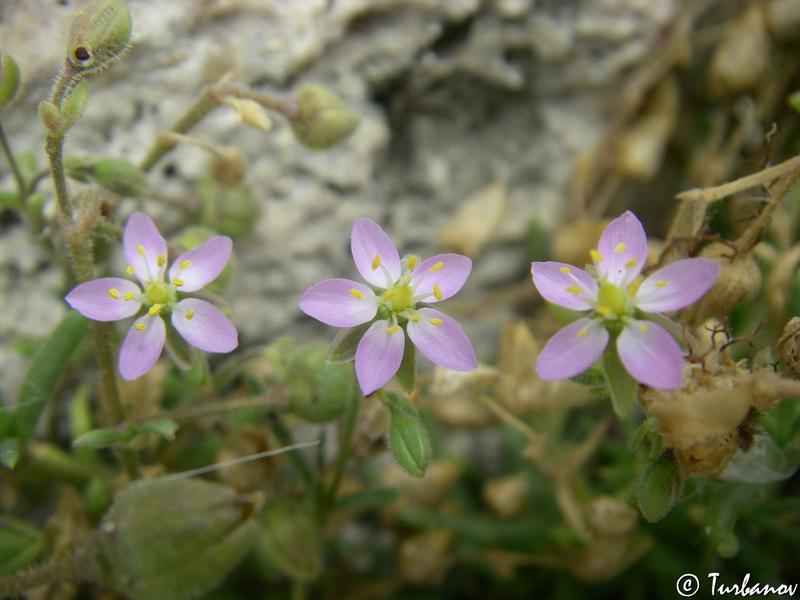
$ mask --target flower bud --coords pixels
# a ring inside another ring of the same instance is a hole
[[[16,95],[19,88],[19,69],[13,58],[9,54],[0,53],[0,113],[2,113],[3,109],[10,104]]]
[[[724,40],[716,49],[712,57],[709,75],[711,88],[716,95],[723,97],[731,97],[756,88],[761,80],[769,61],[769,40],[761,4],[755,3],[741,13],[728,29]]]
[[[64,123],[64,121],[60,111],[56,105],[52,102],[45,100],[39,103],[38,110],[40,120],[49,132],[55,134],[60,130]]]
[[[62,127],[69,127],[76,123],[80,118],[88,103],[89,92],[88,85],[85,81],[80,81],[65,98],[61,106],[60,110],[62,118]]]
[[[131,21],[129,9],[122,0],[93,0],[77,15],[73,23],[69,39],[67,59],[76,73],[84,74],[101,69],[120,56],[127,47],[131,32]]]
[[[738,252],[734,249],[722,243],[713,243],[702,250],[699,256],[713,260],[721,266],[720,274],[713,286],[699,301],[683,310],[682,315],[683,320],[690,324],[700,323],[709,318],[719,316],[721,312],[726,313],[753,298],[760,288],[762,280],[761,272],[756,262],[748,252]]]
[[[257,551],[267,561],[296,580],[313,580],[318,576],[322,568],[319,529],[307,506],[298,507],[296,503],[288,501],[278,501],[267,506],[262,514],[260,533],[258,538]]]
[[[392,393],[387,392],[381,398],[384,404],[390,410],[390,419],[386,435],[389,448],[398,465],[404,469],[408,474],[421,479],[432,459],[432,450],[429,433],[416,407],[411,404],[405,397]]]
[[[679,468],[671,452],[667,451],[644,468],[639,479],[637,487],[637,498],[639,507],[643,517],[650,522],[656,522],[666,515],[682,496],[684,481]]]
[[[100,583],[116,590],[135,600],[181,600],[199,597],[217,585],[238,562],[253,543],[258,529],[257,515],[264,498],[260,493],[242,495],[229,487],[199,479],[155,479],[134,483],[119,495],[103,520],[98,569]]]
[[[321,85],[309,84],[303,86],[295,93],[294,98],[298,104],[298,116],[291,121],[291,126],[298,140],[306,146],[316,149],[327,148],[343,140],[351,134],[359,122],[359,117],[354,113],[348,110],[344,104],[337,96]]]
[[[138,198],[143,196],[147,189],[147,182],[143,173],[139,168],[124,160],[109,158],[96,159],[89,157],[79,159],[68,157],[65,162],[68,176],[83,182],[93,181],[112,192],[124,197]]]

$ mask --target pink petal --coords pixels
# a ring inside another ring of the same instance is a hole
[[[345,279],[337,278],[323,281],[311,286],[299,299],[298,306],[306,314],[328,325],[336,327],[350,327],[368,322],[374,318],[377,311],[377,301],[374,292],[366,285]]]
[[[366,218],[361,218],[354,223],[351,236],[351,250],[357,269],[365,280],[373,286],[389,289],[400,276],[401,268],[398,251],[388,236],[376,223]],[[380,264],[373,269],[373,266],[376,262]]]
[[[582,372],[598,359],[608,343],[609,335],[606,329],[599,323],[588,318],[582,318],[562,328],[549,340],[538,356],[536,362],[536,371],[541,379],[548,380],[567,379]]]
[[[548,301],[561,306],[575,310],[587,310],[592,308],[596,302],[598,287],[594,279],[586,272],[579,268],[559,262],[532,262],[531,272],[534,284],[541,295]],[[576,289],[581,291],[575,294]]]
[[[138,311],[141,305],[141,290],[133,281],[112,277],[107,277],[93,280],[79,285],[72,289],[65,297],[68,304],[87,318],[97,321],[113,321],[132,316]],[[130,292],[134,295],[130,300],[125,300],[126,292]]]
[[[204,351],[218,353],[230,352],[238,346],[238,334],[232,323],[214,306],[208,302],[194,298],[185,298],[172,307],[171,323],[181,336],[190,344]]]
[[[435,302],[449,298],[458,292],[463,286],[471,271],[472,261],[467,257],[459,254],[449,253],[434,256],[423,261],[413,269],[411,283],[416,301]],[[438,285],[438,297],[434,287]]]
[[[630,320],[617,339],[617,350],[621,360],[627,371],[637,380],[654,388],[667,389],[675,388],[681,385],[683,359],[681,351],[676,341],[666,330],[650,321]]]
[[[601,257],[597,265],[601,279],[618,286],[625,287],[639,274],[644,266],[647,256],[647,245],[646,234],[640,221],[632,212],[626,211],[623,215],[612,221],[606,228],[600,238],[597,249]]]
[[[410,339],[423,355],[434,363],[444,368],[459,371],[471,371],[477,369],[477,361],[470,341],[456,322],[439,311],[431,308],[421,308],[413,313],[407,324],[407,331]]]
[[[128,382],[143,375],[150,369],[160,356],[165,340],[165,326],[161,317],[146,314],[135,321],[128,331],[121,347],[118,365],[121,377]],[[144,325],[145,329],[141,330],[137,329],[137,325]]]
[[[182,292],[190,292],[198,290],[212,282],[225,267],[230,257],[232,249],[232,240],[226,236],[214,236],[206,241],[196,248],[181,255],[174,261],[169,270],[169,280],[174,283],[176,278],[182,283],[175,286]]]
[[[703,258],[689,258],[673,262],[660,269],[645,279],[640,286],[636,294],[635,305],[640,309],[647,312],[660,312],[677,310],[693,303],[700,299],[713,285],[719,275],[720,267],[716,262]]]
[[[167,255],[167,245],[165,240],[161,235],[151,219],[142,213],[136,211],[130,217],[124,230],[122,239],[125,258],[128,264],[133,267],[134,272],[142,283],[161,281],[166,268],[165,263]]]
[[[366,396],[386,384],[394,375],[401,364],[405,342],[405,335],[402,329],[398,328],[392,332],[386,330],[393,329],[393,324],[387,320],[379,320],[372,324],[363,336],[357,348],[355,356],[355,371],[362,393]]]

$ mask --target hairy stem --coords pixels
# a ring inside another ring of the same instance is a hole
[[[1,123],[0,126],[0,148],[1,148],[17,185],[20,204],[24,204],[27,195],[26,192],[27,187],[24,179],[12,152]]]

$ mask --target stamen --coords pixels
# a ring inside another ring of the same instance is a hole
[[[125,301],[129,301],[134,298],[134,293],[131,291],[127,291],[124,295],[124,299]]]
[[[134,273],[134,269],[133,266],[130,265],[126,267],[126,273],[127,275],[131,275]]]
[[[157,303],[153,304],[151,308],[149,309],[148,313],[153,316],[159,314],[160,310],[162,309],[162,305]]]
[[[561,272],[565,273],[569,273],[571,272],[571,268],[567,266],[562,266],[560,269]]]
[[[159,267],[163,266],[166,260],[163,254],[159,254],[157,257],[157,266]]]
[[[389,300],[394,296],[396,295],[396,291],[393,289],[385,293],[383,297],[385,302]]]
[[[668,282],[664,281],[659,281],[654,284],[654,286],[657,288],[662,288],[666,286]]]
[[[626,248],[626,244],[623,242],[621,242],[615,246],[614,251],[614,252],[618,254],[622,252]]]
[[[381,263],[379,254],[376,254],[372,261],[371,265],[371,269],[374,271],[375,270],[379,267]]]
[[[409,270],[413,269],[416,265],[418,258],[416,255],[410,255],[407,260],[408,268]]]
[[[609,316],[613,314],[613,311],[608,307],[602,305],[598,305],[595,309],[600,315],[605,316]]]
[[[648,329],[648,326],[645,324],[641,324],[640,327],[641,332],[643,333],[647,333]]]
[[[566,291],[573,294],[578,295],[582,292],[581,288],[577,286],[569,286],[564,290]]]
[[[147,329],[147,325],[143,323],[138,323],[134,326],[136,330],[140,331],[144,331]]]
[[[185,260],[180,263],[179,268],[180,269],[182,270],[188,268],[191,264],[192,263],[188,260]]]
[[[433,272],[437,271],[443,267],[444,266],[444,262],[440,261],[436,263],[431,267],[430,267],[429,271]]]
[[[599,252],[595,249],[593,249],[589,251],[590,255],[590,256],[594,262],[598,263],[602,261],[602,257]]]
[[[115,299],[119,299],[120,295],[119,291],[113,288],[109,288],[111,289],[108,289],[108,294],[111,298]]]
[[[442,300],[442,294],[440,288],[436,283],[433,287],[433,291],[434,295],[437,300]]]
[[[386,329],[386,332],[390,334],[397,332],[399,328],[398,326],[394,325],[395,326],[390,326],[390,327]]]
[[[433,325],[437,325],[437,326],[442,324],[442,319],[434,318],[430,319],[429,318],[429,323]]]
[[[179,287],[183,286],[184,285],[184,281],[178,278],[174,278],[172,282],[174,286]]]
[[[145,250],[144,249],[141,245],[137,245],[136,247],[136,251],[141,255],[143,255],[145,254]]]
[[[634,266],[638,261],[636,258],[630,258],[624,265],[625,268],[630,268]]]
[[[363,294],[359,291],[353,288],[350,291],[351,295],[357,299],[363,299]]]
[[[411,320],[415,323],[416,323],[420,322],[421,318],[417,315],[413,315],[411,318]]]
[[[192,318],[194,314],[195,310],[191,309],[186,312],[185,317],[188,320]]]
[[[584,337],[588,332],[587,329],[583,328],[578,331],[576,335],[580,338]]]

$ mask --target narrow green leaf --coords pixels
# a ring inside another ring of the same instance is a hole
[[[136,434],[129,429],[124,431],[120,431],[110,428],[103,428],[90,431],[82,435],[73,441],[73,446],[97,449],[105,448],[129,441]]]
[[[13,414],[12,428],[23,443],[31,436],[43,407],[53,393],[60,378],[66,368],[71,355],[82,339],[87,327],[87,320],[75,311],[69,311],[37,353],[27,373],[18,397],[17,407]]]
[[[14,469],[19,459],[19,442],[15,436],[11,438],[7,438],[0,440],[0,464],[10,469]]]
[[[405,397],[389,392],[379,394],[381,399],[390,412],[390,419],[387,431],[387,440],[391,454],[402,468],[411,475],[419,478],[423,477],[432,457],[432,450],[429,434],[416,408]]]
[[[663,518],[679,500],[682,494],[684,482],[682,475],[671,451],[666,451],[644,468],[639,479],[637,489],[637,497],[639,508],[644,518],[650,522],[655,522]]]
[[[341,363],[350,361],[354,358],[356,349],[363,335],[372,323],[370,322],[355,327],[340,329],[337,333],[328,351],[327,361],[331,363]]]
[[[168,441],[174,440],[178,425],[175,421],[165,418],[155,418],[147,421],[137,426],[135,429],[142,433],[153,433]]]
[[[614,411],[619,418],[624,419],[628,417],[638,394],[638,383],[631,377],[622,364],[617,353],[615,344],[609,343],[601,357],[601,366]]]

